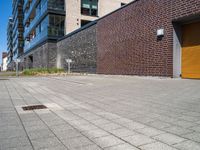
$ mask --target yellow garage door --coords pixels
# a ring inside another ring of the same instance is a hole
[[[198,22],[196,23],[188,24],[183,26],[182,33],[182,77],[185,78],[199,78],[200,80],[200,22]]]

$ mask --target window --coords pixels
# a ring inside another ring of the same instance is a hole
[[[49,21],[48,34],[51,36],[63,36],[64,34],[64,26],[65,18],[64,16],[54,15],[49,15]]]
[[[85,20],[81,20],[81,27],[91,22],[92,21]]]
[[[81,14],[85,15],[94,16],[98,16],[98,0],[81,0]]]

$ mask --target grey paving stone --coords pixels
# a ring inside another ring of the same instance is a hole
[[[175,147],[181,150],[200,150],[200,144],[192,141],[187,140],[189,141],[185,141],[174,145],[174,147]]]
[[[83,136],[82,137],[70,138],[66,139],[68,138],[64,139],[62,139],[62,141],[65,145],[67,147],[70,149],[78,148],[87,146],[92,145],[94,145],[94,143],[87,138]]]
[[[89,121],[98,126],[99,125],[103,125],[111,123],[111,121],[104,119],[99,119],[95,120]]]
[[[103,130],[99,129],[94,129],[96,130],[92,130],[83,132],[81,133],[83,134],[89,138],[91,139],[96,138],[102,137],[110,135],[111,134]]]
[[[181,135],[190,133],[195,132],[193,130],[184,128],[182,127],[176,126],[172,126],[170,127],[164,128],[163,130],[174,134]]]
[[[110,147],[115,145],[124,144],[125,142],[115,137],[110,135],[111,136],[107,136],[93,139],[94,142],[102,148]]]
[[[99,146],[95,145],[87,145],[89,146],[84,146],[71,149],[69,150],[102,150]]]
[[[99,126],[99,127],[107,131],[109,131],[121,128],[123,127],[115,123],[108,123],[110,124],[100,125]]]
[[[161,129],[172,126],[171,124],[157,120],[149,123],[148,124],[149,126],[154,127],[158,129]]]
[[[53,137],[51,138],[47,138],[39,139],[31,140],[32,143],[34,147],[34,149],[39,149],[52,147],[63,146],[63,145],[57,138]]]
[[[183,135],[181,136],[187,138],[193,141],[200,142],[200,133],[198,132],[195,132],[191,133]]]
[[[123,138],[123,139],[128,142],[137,147],[143,145],[155,142],[156,141],[146,136],[139,134],[137,134],[132,136],[126,137]]]
[[[174,124],[181,127],[185,128],[189,128],[197,125],[196,123],[188,122],[190,121],[179,120],[179,121],[172,123]]]
[[[147,136],[154,136],[159,135],[165,133],[164,131],[150,127],[146,127],[144,128],[135,130],[138,132]]]
[[[136,122],[133,122],[129,123],[123,124],[123,126],[128,128],[129,129],[134,130],[141,129],[147,127],[146,125]]]
[[[145,145],[138,147],[142,150],[178,150],[165,144],[158,142],[154,142],[156,143],[153,143]]]
[[[31,146],[29,141],[27,137],[16,137],[18,138],[3,139],[2,140],[1,138],[0,147],[2,150],[10,148],[20,147]]]
[[[200,132],[200,125],[196,125],[198,126],[194,126],[190,128],[189,129],[199,132]]]
[[[125,128],[120,128],[116,129],[109,132],[113,134],[116,136],[121,137],[119,138],[124,137],[125,137],[133,135],[138,134],[138,133],[132,131]]]
[[[47,129],[48,130],[44,129],[46,130],[42,129],[38,129],[40,130],[36,130],[29,132],[28,131],[28,135],[31,140],[44,138],[48,138],[55,137],[55,136],[51,131]]]
[[[34,149],[30,146],[21,146],[23,147],[19,146],[21,147],[8,148],[4,149],[5,150],[32,150]]]
[[[155,139],[160,141],[169,145],[172,145],[183,142],[184,141],[186,141],[186,139],[180,137],[172,134],[166,133],[162,134],[152,137]]]
[[[124,144],[119,144],[121,145],[112,146],[104,149],[107,150],[139,150],[139,149],[133,146],[126,143]]]
[[[61,139],[62,139],[77,138],[81,136],[82,136],[82,134],[76,130],[74,129],[70,129],[68,130],[59,130],[53,131],[55,135]]]

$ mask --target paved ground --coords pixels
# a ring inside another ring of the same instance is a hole
[[[27,78],[0,80],[0,150],[29,150],[33,149],[64,150],[64,149],[71,150],[145,150],[200,150],[200,81],[196,80],[165,79],[132,77],[110,76],[72,76],[74,77]],[[28,105],[34,105],[37,104],[45,104],[49,109],[30,111],[23,111],[21,107]]]

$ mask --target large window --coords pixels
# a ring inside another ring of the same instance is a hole
[[[98,16],[98,0],[81,0],[81,14],[85,15],[94,16]]]
[[[49,20],[48,35],[51,36],[63,36],[64,34],[64,26],[65,18],[64,16],[54,15],[49,15]]]
[[[55,10],[64,10],[65,6],[65,0],[49,0],[48,3],[48,8]]]

